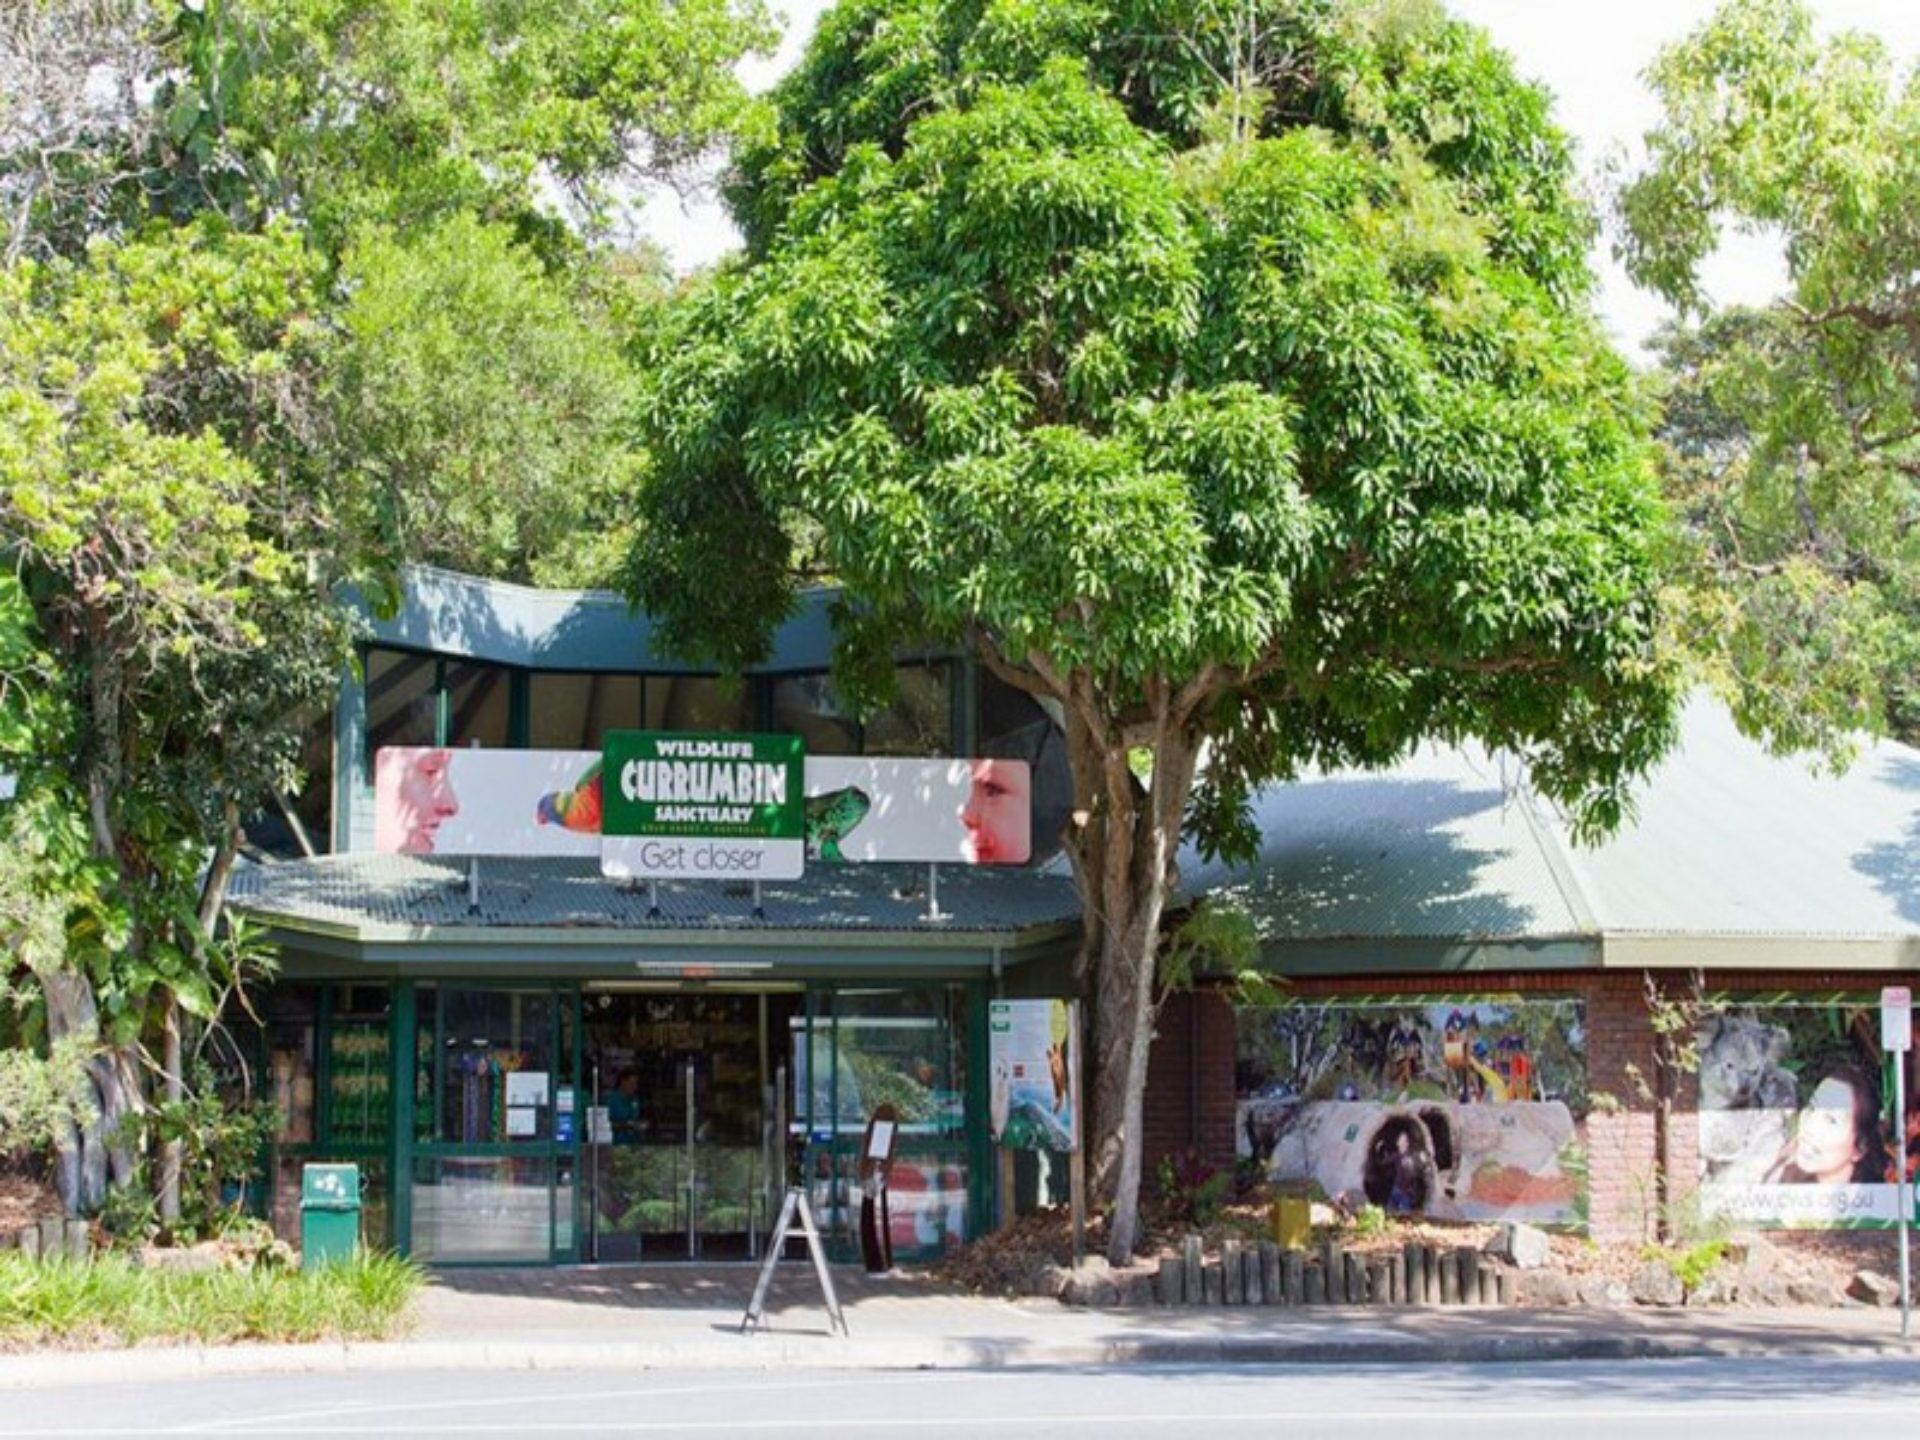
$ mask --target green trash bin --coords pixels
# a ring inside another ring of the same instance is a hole
[[[358,1250],[361,1221],[361,1191],[358,1165],[351,1164],[310,1164],[303,1166],[301,1201],[301,1247],[303,1272],[351,1259]]]

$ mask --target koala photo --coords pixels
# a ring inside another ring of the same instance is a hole
[[[1749,1015],[1723,1014],[1708,1019],[1701,1035],[1699,1069],[1700,1111],[1700,1152],[1704,1178],[1723,1184],[1759,1184],[1787,1145],[1798,1100],[1797,1078],[1782,1063],[1790,1052],[1791,1038],[1787,1030]]]

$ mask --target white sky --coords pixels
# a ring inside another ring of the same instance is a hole
[[[1497,42],[1515,56],[1521,73],[1545,83],[1557,98],[1557,119],[1579,139],[1583,169],[1591,176],[1609,152],[1633,148],[1658,113],[1639,76],[1662,46],[1679,38],[1713,12],[1715,0],[1449,0],[1453,11],[1489,30]],[[739,242],[717,201],[685,202],[666,195],[651,202],[640,215],[640,230],[665,246],[677,267],[684,271],[712,262]],[[1709,293],[1722,302],[1765,300],[1777,291],[1784,277],[1777,247],[1758,237],[1733,237],[1709,266],[1706,277]],[[1862,28],[1877,32],[1904,61],[1920,54],[1920,0],[1811,0],[1815,12],[1828,29]],[[1617,342],[1634,354],[1664,314],[1660,302],[1633,287],[1611,257],[1603,240],[1595,259],[1602,278],[1600,309]],[[758,87],[769,83],[794,63],[824,6],[821,0],[775,0],[787,17],[787,29],[778,55],[747,70],[748,82]]]

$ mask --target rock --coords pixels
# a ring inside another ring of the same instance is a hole
[[[1844,1303],[1845,1297],[1838,1286],[1829,1279],[1810,1277],[1801,1277],[1787,1282],[1787,1297],[1792,1305],[1835,1309]]]
[[[1578,1286],[1580,1303],[1591,1308],[1619,1308],[1630,1304],[1632,1298],[1627,1286],[1617,1281],[1610,1281],[1600,1277],[1590,1277]]]
[[[1580,1296],[1571,1277],[1559,1270],[1543,1270],[1515,1273],[1515,1299],[1517,1304],[1533,1308],[1564,1308],[1574,1305]]]
[[[1487,1246],[1487,1253],[1509,1263],[1520,1270],[1534,1270],[1545,1266],[1551,1258],[1550,1238],[1545,1232],[1533,1226],[1515,1223],[1505,1225]]]
[[[1152,1270],[1130,1269],[1119,1278],[1119,1303],[1126,1308],[1148,1308],[1156,1304],[1155,1287],[1155,1274]]]
[[[1106,1259],[1091,1256],[1077,1268],[1066,1270],[1067,1277],[1060,1297],[1066,1305],[1090,1308],[1110,1308],[1120,1303],[1120,1286]]]
[[[1740,1304],[1758,1308],[1777,1308],[1792,1304],[1791,1284],[1783,1274],[1766,1273],[1748,1279],[1736,1277],[1734,1284],[1736,1298]]]
[[[1688,1308],[1713,1308],[1729,1306],[1735,1302],[1736,1291],[1730,1277],[1718,1272],[1707,1275],[1698,1285],[1685,1292],[1684,1303]]]
[[[1642,1264],[1634,1273],[1629,1282],[1629,1293],[1634,1303],[1647,1306],[1672,1307],[1683,1303],[1685,1296],[1684,1285],[1668,1266],[1657,1260],[1651,1260]]]
[[[1899,1286],[1897,1280],[1877,1272],[1863,1269],[1856,1272],[1847,1288],[1847,1295],[1868,1305],[1881,1307],[1896,1306],[1899,1302]]]
[[[1726,1242],[1723,1251],[1723,1260],[1726,1265],[1756,1279],[1762,1275],[1777,1273],[1785,1263],[1785,1257],[1779,1247],[1761,1235],[1750,1231],[1734,1233]]]

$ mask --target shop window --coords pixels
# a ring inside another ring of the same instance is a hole
[[[712,676],[648,676],[645,687],[645,726],[649,730],[738,732],[753,729],[746,685],[730,684]]]
[[[639,728],[643,717],[641,677],[634,675],[577,673],[542,673],[531,676],[529,696],[529,740],[534,749],[599,750],[608,730]]]
[[[374,647],[365,652],[368,766],[379,749],[391,746],[429,746],[437,743],[438,660],[431,656]]]
[[[439,1124],[437,1140],[449,1144],[484,1145],[546,1142],[552,1138],[554,1057],[553,998],[550,994],[460,989],[447,991],[443,1001]]]
[[[447,700],[447,744],[462,748],[476,745],[487,748],[503,748],[511,744],[511,672],[501,667],[461,661],[446,664],[443,676]]]
[[[328,1143],[336,1146],[384,1147],[390,1132],[388,1010],[389,995],[384,987],[337,985],[328,1034]]]

